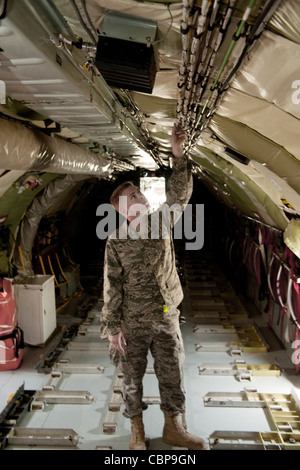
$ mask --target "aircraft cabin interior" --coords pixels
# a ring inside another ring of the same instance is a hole
[[[100,337],[104,287],[105,250],[108,237],[122,221],[116,211],[111,212],[110,195],[120,184],[130,181],[146,195],[153,213],[164,204],[171,187],[174,164],[172,153],[172,130],[175,123],[185,132],[184,155],[192,175],[193,189],[190,198],[173,231],[176,269],[184,296],[179,308],[179,320],[185,351],[184,374],[187,431],[204,439],[209,450],[300,450],[300,125],[300,2],[296,0],[19,0],[0,0],[0,450],[99,450],[110,456],[129,449],[130,420],[125,417],[122,395],[123,377],[109,359],[109,340]],[[154,455],[189,455],[188,447],[166,444],[161,436],[164,424],[160,393],[150,352],[143,382],[143,399],[148,408],[143,414],[147,450]]]

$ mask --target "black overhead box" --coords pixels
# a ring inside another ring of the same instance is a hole
[[[153,46],[150,44],[144,44],[111,37],[100,37],[99,38],[95,63],[96,66],[109,86],[117,88],[121,88],[138,91],[151,94],[154,84],[156,72],[156,65]]]
[[[95,61],[96,66],[109,86],[117,88],[122,88],[151,94],[154,84],[156,74],[158,67],[158,55],[155,42],[157,29],[157,25],[155,21],[111,11],[106,13],[101,26]]]

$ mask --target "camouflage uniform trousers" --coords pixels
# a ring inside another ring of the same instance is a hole
[[[143,378],[146,371],[148,354],[150,349],[153,359],[153,364],[159,387],[162,411],[171,416],[185,411],[185,394],[183,382],[183,364],[185,357],[184,349],[179,322],[179,313],[177,309],[172,313],[167,312],[160,321],[150,320],[131,321],[128,323],[122,322],[122,330],[126,340],[125,355],[110,347],[110,356],[113,363],[123,374],[123,390],[122,394],[125,406],[124,416],[130,418],[141,413],[147,406],[143,401]]]

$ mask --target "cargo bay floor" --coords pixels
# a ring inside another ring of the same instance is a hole
[[[223,271],[209,259],[197,262],[192,259],[185,259],[182,269],[185,297],[182,306],[182,328],[186,357],[185,361],[186,417],[189,431],[202,437],[209,443],[208,449],[216,449],[220,446],[231,449],[281,448],[300,447],[300,419],[298,422],[298,399],[300,395],[300,378],[296,372],[290,356],[266,324],[264,317],[251,313],[225,278]],[[130,422],[122,414],[123,407],[120,391],[122,379],[111,364],[108,355],[108,343],[99,339],[99,319],[102,303],[100,298],[84,319],[58,315],[58,324],[74,327],[77,333],[61,343],[62,333],[53,336],[44,348],[25,347],[23,363],[17,371],[0,372],[0,407],[1,421],[5,424],[5,412],[19,389],[33,393],[31,404],[16,422],[7,438],[0,429],[3,450],[34,449],[54,449],[65,448],[83,450],[127,450],[130,436]],[[173,449],[162,441],[163,415],[160,409],[157,381],[152,369],[152,359],[149,354],[148,368],[144,380],[144,396],[149,405],[144,414],[145,429],[149,450],[164,450],[169,451]],[[64,430],[67,436],[71,429],[75,437],[71,439],[64,436],[62,440],[46,437],[28,437],[25,431],[34,429],[43,436],[43,430]],[[270,398],[281,418],[274,420],[264,402],[266,395]],[[290,403],[283,403],[283,413],[277,401],[290,396],[296,399],[296,409],[290,409]],[[44,359],[57,351],[57,357],[51,365],[44,368]],[[285,405],[293,415],[293,420],[285,410]],[[21,438],[17,439],[19,430]]]

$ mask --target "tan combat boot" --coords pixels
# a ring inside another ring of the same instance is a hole
[[[131,434],[129,448],[131,450],[146,450],[145,438],[144,427],[143,423],[142,414],[130,418],[131,426]]]
[[[171,416],[164,414],[165,418],[165,423],[163,433],[163,441],[168,444],[187,448],[190,450],[206,450],[206,445],[204,440],[198,437],[188,433],[185,427],[182,423],[180,414],[175,415]]]

